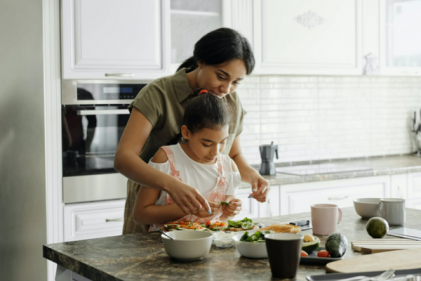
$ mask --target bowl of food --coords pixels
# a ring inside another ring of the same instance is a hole
[[[165,250],[168,255],[172,258],[178,260],[185,261],[189,261],[200,260],[209,253],[212,243],[213,238],[212,233],[207,232],[203,231],[172,231],[161,235]],[[167,235],[175,239],[168,238],[166,235]]]
[[[267,253],[264,235],[269,234],[274,232],[269,230],[265,231],[254,230],[252,231],[246,231],[233,236],[234,245],[237,250],[242,256],[250,258],[267,258]]]
[[[213,242],[217,248],[228,248],[234,246],[234,243],[233,236],[237,234],[235,233],[231,233],[219,232],[215,232],[217,233],[213,233]]]
[[[372,217],[376,217],[380,216],[379,211],[379,203],[381,198],[358,198],[353,200],[355,210],[357,214],[361,216],[364,219],[368,219]]]

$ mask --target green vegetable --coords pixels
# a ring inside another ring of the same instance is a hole
[[[229,206],[230,204],[229,203],[225,201],[221,201],[221,205]]]
[[[234,221],[228,220],[228,225],[235,228],[238,228],[242,226],[242,223],[247,222],[253,223],[252,222],[252,220],[247,218],[247,217],[242,220],[238,221]],[[251,227],[250,225],[249,229]]]
[[[311,242],[303,242],[302,245],[302,250],[304,250],[307,254],[311,254],[312,252],[318,248],[319,248],[320,243],[320,239],[318,237],[314,237],[315,240]]]
[[[244,229],[248,229],[252,227],[253,227],[253,223],[251,222],[246,221],[248,222],[243,222],[241,223],[241,227]]]
[[[258,231],[251,235],[249,235],[247,231],[246,231],[241,238],[240,241],[249,242],[265,242],[265,240],[264,235],[260,232]]]
[[[347,249],[348,243],[348,241],[346,237],[342,234],[337,232],[332,232],[334,233],[329,234],[326,241],[325,246],[331,257],[342,257],[345,253]]]
[[[371,237],[376,238],[381,238],[386,235],[389,229],[389,227],[388,222],[384,219],[380,217],[373,217],[368,220],[366,227],[367,232]]]

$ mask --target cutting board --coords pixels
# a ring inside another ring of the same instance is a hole
[[[363,240],[355,241],[351,242],[352,248],[355,251],[360,251],[364,253],[377,253],[381,252],[399,250],[408,249],[412,249],[421,248],[421,241],[416,241],[409,239],[371,239],[369,240]]]
[[[421,249],[412,249],[410,250],[401,250],[378,253],[370,255],[364,255],[352,258],[345,258],[341,260],[329,263],[326,266],[326,272],[345,273],[374,271],[386,270],[391,268],[396,270],[401,269],[412,269],[421,267]]]

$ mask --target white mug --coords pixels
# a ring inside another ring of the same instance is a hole
[[[311,218],[313,230],[313,234],[324,235],[328,235],[333,232],[337,231],[337,225],[341,221],[342,213],[341,209],[337,205],[331,204],[316,204],[311,206]]]
[[[405,199],[397,198],[384,198],[380,200],[379,205],[379,212],[381,217],[385,219],[388,223],[390,225],[404,225],[405,221],[406,212],[405,209]]]

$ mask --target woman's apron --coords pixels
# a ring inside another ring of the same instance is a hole
[[[215,187],[211,190],[210,194],[206,199],[210,201],[220,202],[225,200],[226,182],[225,174],[224,169],[222,162],[221,156],[219,153],[217,159],[218,172],[218,176]],[[173,221],[188,221],[200,223],[205,223],[210,220],[213,223],[219,219],[222,214],[222,205],[215,214],[214,213],[208,217],[202,218],[196,216],[192,214],[189,214],[181,218],[172,220]],[[176,178],[181,181],[180,172],[176,169],[175,164],[175,159],[173,151],[167,146],[160,147],[166,153],[170,166],[170,175]],[[159,231],[163,224],[154,224],[150,226],[149,231]],[[165,204],[170,205],[175,203],[168,193],[166,195],[166,200]]]

